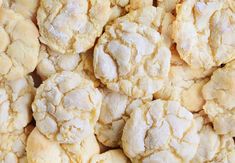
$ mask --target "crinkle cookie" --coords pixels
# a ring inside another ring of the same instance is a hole
[[[144,101],[142,100],[133,100],[129,98],[126,95],[111,91],[107,89],[102,89],[103,97],[99,119],[95,127],[95,132],[98,140],[104,145],[110,147],[119,147],[121,143],[121,138],[123,129],[127,118],[134,108],[136,108],[141,105],[142,105]]]
[[[166,80],[164,85],[162,89],[154,94],[154,98],[156,99],[173,100],[178,101],[186,108],[190,111],[192,112],[196,112],[203,109],[203,105],[205,104],[205,101],[202,95],[202,89],[204,85],[208,82],[209,78],[209,77],[212,73],[214,69],[209,69],[205,71],[204,69],[193,69],[180,59],[178,55],[174,52],[171,53],[173,53],[171,61],[171,66],[169,74],[169,76]]]
[[[174,163],[183,162],[188,162],[193,159],[193,158],[196,153],[199,142],[199,137],[197,133],[197,129],[194,121],[193,116],[186,108],[182,107],[179,102],[174,101],[170,101],[156,100],[145,104],[141,108],[137,108],[131,113],[130,117],[127,121],[124,128],[122,138],[122,146],[125,153],[133,162],[141,162],[145,163],[154,162]]]
[[[206,103],[203,107],[203,108],[208,115],[214,126],[215,130],[218,134],[227,134],[231,136],[235,136],[235,125],[231,125],[235,123],[235,83],[234,85],[235,77],[235,61],[232,61],[232,62],[228,64],[224,67],[219,69],[214,72],[210,80],[203,88],[203,97],[205,98],[206,102]]]
[[[31,120],[32,119],[31,106],[34,97],[35,91],[33,84],[33,81],[31,77],[27,76],[28,77],[18,79],[13,81],[9,81],[3,80],[0,81],[0,133],[7,133],[12,132],[16,130],[20,130],[24,128]]]
[[[34,20],[36,19],[36,12],[39,5],[39,0],[3,0],[3,7],[5,8],[9,8],[22,15],[26,18]]]
[[[94,51],[94,71],[97,78],[110,89],[125,94],[134,98],[137,98],[151,95],[162,88],[164,79],[167,78],[170,67],[170,62],[171,54],[169,48],[164,43],[163,38],[157,30],[157,25],[161,10],[154,7],[145,7],[145,8],[133,11],[125,16],[118,19],[111,25],[107,27],[104,34],[99,39]]]
[[[27,138],[31,130],[29,127],[32,128],[32,126],[30,126],[24,129],[12,132],[6,133],[0,133],[0,162],[3,163],[25,163],[27,162],[26,157],[26,144]]]
[[[42,133],[50,139],[62,143],[70,143],[81,142],[84,138],[93,133],[93,129],[95,124],[98,119],[100,113],[100,109],[102,101],[102,96],[98,89],[96,89],[91,81],[84,78],[77,73],[66,71],[56,74],[47,79],[37,90],[36,96],[34,101],[32,105],[33,111],[33,115],[36,121],[36,125],[41,133]]]
[[[94,45],[96,38],[100,36],[102,32],[104,26],[107,22],[111,13],[110,4],[110,0],[41,0],[39,8],[37,14],[37,19],[41,36],[40,38],[41,42],[47,45],[52,49],[61,53],[65,54],[74,54],[87,51],[89,49]]]
[[[73,71],[78,72],[84,76],[84,77],[93,81],[95,85],[95,87],[98,87],[100,83],[98,79],[95,78],[93,66],[93,50],[88,50],[87,52],[80,54],[70,54],[66,55],[56,52],[52,50],[46,46],[42,45],[40,49],[39,62],[37,66],[37,72],[42,79],[45,80],[55,73],[59,73],[63,71]]]
[[[182,0],[154,0],[157,1],[157,6],[164,8],[167,12],[171,12],[176,9],[176,5]]]
[[[130,11],[131,10],[133,10],[141,8],[148,6],[152,6],[153,2],[153,0],[110,0],[111,2],[111,12],[110,16],[109,21],[111,21],[119,17],[124,15]]]
[[[195,117],[198,127],[200,139],[200,141],[197,152],[192,161],[190,162],[195,163],[207,163],[211,162],[216,163],[231,163],[235,162],[235,147],[234,142],[232,137],[223,136],[219,136],[213,129],[210,123],[207,123],[205,117],[204,117],[200,115],[196,114]]]
[[[1,69],[0,70],[0,78],[5,78],[10,80],[14,80],[20,78],[34,70],[38,62],[39,46],[38,35],[39,37],[38,31],[36,27],[30,20],[26,19],[19,14],[18,14],[13,11],[8,9],[0,8],[0,65]]]
[[[173,26],[173,37],[177,45],[177,50],[179,51],[181,58],[187,62],[191,66],[195,68],[203,68],[207,69],[213,66],[218,66],[224,63],[227,63],[235,58],[235,8],[233,5],[231,0],[215,0],[211,1],[203,0],[188,0],[177,6],[177,16]]]
[[[90,162],[91,163],[130,163],[129,159],[127,158],[121,149],[116,149],[112,150],[109,150],[104,153],[101,154],[97,154],[93,156]]]
[[[92,156],[99,153],[99,146],[94,135],[91,135],[85,138],[81,143],[77,143],[69,145],[67,144],[61,145],[55,141],[49,140],[39,132],[37,128],[35,128],[29,136],[28,138],[26,150],[27,152],[27,159],[28,163],[72,163],[70,162],[77,163],[86,163],[90,160]]]

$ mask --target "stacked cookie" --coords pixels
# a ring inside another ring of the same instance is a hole
[[[124,163],[132,162],[137,163],[202,163],[206,162],[227,163],[235,163],[235,147],[233,137],[235,137],[235,17],[235,2],[231,0],[82,0],[18,0],[0,0],[0,162],[5,163]]]

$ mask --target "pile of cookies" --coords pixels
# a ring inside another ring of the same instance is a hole
[[[230,0],[0,0],[0,163],[7,163],[157,163],[235,163],[235,146],[233,137],[235,137],[235,0]]]

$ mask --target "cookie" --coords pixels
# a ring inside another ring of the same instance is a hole
[[[106,89],[100,89],[103,95],[103,99],[99,119],[95,127],[95,133],[99,142],[101,142],[104,146],[115,148],[120,146],[121,144],[121,139],[122,133],[126,120],[129,116],[132,111],[133,110],[144,103],[150,99],[143,100],[137,99],[139,100],[134,100],[123,94]]]
[[[123,93],[134,98],[137,98],[151,95],[162,88],[164,80],[164,78],[167,78],[170,67],[170,62],[171,54],[169,49],[165,43],[163,38],[157,30],[157,27],[160,20],[162,10],[154,7],[147,7],[131,12],[125,16],[117,19],[112,25],[107,26],[105,32],[99,39],[94,50],[94,61],[93,61],[95,76],[110,89],[117,92]]]
[[[110,0],[65,0],[67,1],[59,0],[41,0],[39,8],[37,14],[37,20],[41,37],[40,36],[40,41],[45,44],[49,46],[53,50],[65,54],[74,54],[84,52],[91,48],[94,45],[96,38],[100,36],[102,32],[104,26],[107,22],[109,18],[111,12],[110,5]]]
[[[42,45],[40,49],[39,60],[39,62],[37,66],[37,72],[43,81],[44,80],[48,79],[50,76],[56,73],[59,73],[63,71],[70,71],[77,72],[84,76],[84,77],[93,81],[96,88],[97,87],[101,84],[99,80],[95,78],[93,66],[93,49],[87,51],[87,52],[79,54],[73,54],[67,55],[56,52],[52,50],[46,46]]]
[[[175,48],[172,52],[171,65],[169,76],[166,80],[164,85],[162,89],[154,94],[155,99],[174,100],[179,102],[186,108],[190,111],[193,112],[198,112],[198,111],[203,109],[203,104],[204,106],[205,101],[202,95],[202,90],[203,86],[207,83],[214,70],[213,68],[207,70],[201,69],[194,69],[192,68],[188,65],[181,59],[180,58]]]
[[[20,78],[33,71],[37,65],[38,59],[39,50],[38,31],[35,25],[29,20],[11,10],[3,8],[0,8],[0,65],[1,69],[0,70],[0,78],[5,78],[9,80],[14,80]]]
[[[232,61],[232,62],[228,64],[224,67],[219,69],[214,72],[209,82],[204,86],[202,91],[204,99],[207,101],[203,107],[203,108],[208,115],[214,126],[215,130],[218,134],[226,135],[235,136],[235,126],[230,124],[235,124],[235,110],[234,112],[235,104],[235,88],[234,84],[235,78],[235,61]]]
[[[225,136],[223,135],[219,135],[214,131],[212,126],[210,123],[206,122],[206,115],[200,115],[200,113],[194,115],[198,126],[200,141],[196,154],[191,162],[194,163],[215,162],[224,162],[231,163],[235,161],[235,147],[234,142],[232,137]]]
[[[121,149],[116,149],[112,150],[109,150],[104,153],[101,154],[97,154],[93,156],[90,162],[91,163],[130,163],[129,159],[127,158]]]
[[[4,133],[0,133],[0,162],[5,163],[23,163],[27,162],[26,153],[26,144],[27,138],[33,127],[34,126],[29,126],[26,128],[21,130],[13,131],[15,132]]]
[[[112,21],[119,17],[120,17],[128,13],[129,11],[134,10],[148,6],[152,6],[153,2],[153,0],[112,0],[110,1],[111,3],[111,12],[110,16],[109,21]]]
[[[157,6],[164,8],[167,12],[171,12],[176,9],[176,5],[182,0],[154,0],[157,1]]]
[[[235,11],[233,6],[230,0],[215,0],[211,1],[201,0],[187,0],[177,6],[177,13],[176,20],[173,26],[173,37],[177,45],[177,49],[179,52],[181,58],[188,63],[191,67],[196,68],[201,68],[208,69],[214,66],[218,66],[229,62],[235,58]]]
[[[93,129],[95,124],[98,119],[100,113],[100,109],[102,101],[102,96],[98,89],[96,89],[91,81],[84,78],[77,73],[67,71],[63,71],[63,72],[55,74],[46,80],[37,90],[36,94],[35,99],[32,105],[33,115],[36,121],[36,125],[41,133],[48,137],[50,139],[56,141],[60,143],[70,143],[81,142],[84,138],[93,133]]]
[[[36,21],[36,15],[37,9],[39,5],[39,0],[3,0],[3,6],[4,8],[8,8],[11,9],[25,17],[25,18],[33,20],[35,23]]]
[[[131,114],[125,125],[123,132],[122,139],[122,146],[125,153],[133,162],[142,162],[146,163],[151,162],[164,162],[168,163],[173,162],[188,162],[193,159],[193,158],[196,153],[199,142],[199,137],[197,133],[197,129],[194,121],[192,113],[191,113],[177,102],[175,101],[171,101],[155,100],[135,109]]]
[[[89,161],[92,156],[99,153],[99,146],[94,135],[91,135],[84,139],[81,143],[77,143],[70,145],[67,144],[61,145],[55,141],[49,140],[39,132],[37,128],[35,128],[29,136],[28,138],[26,152],[27,150],[27,159],[28,163],[60,163],[80,162],[84,163]]]
[[[31,77],[27,76],[28,77],[18,79],[13,81],[2,80],[0,83],[0,133],[6,133],[13,132],[16,130],[21,130],[32,120],[31,105],[32,104],[35,93],[35,89],[33,83],[33,81]]]

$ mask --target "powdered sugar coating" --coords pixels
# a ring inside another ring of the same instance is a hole
[[[197,133],[197,129],[193,119],[193,115],[183,107],[177,102],[173,101],[168,101],[156,100],[146,104],[139,108],[137,108],[132,112],[130,117],[127,121],[124,128],[122,138],[122,146],[125,153],[133,162],[137,161],[150,162],[158,161],[167,162],[182,162],[180,161],[186,162],[190,161],[196,153],[199,141],[199,137]]]
[[[107,27],[104,34],[102,35],[97,44],[94,51],[94,68],[95,76],[110,89],[127,95],[136,98],[152,95],[155,92],[161,89],[164,80],[168,75],[170,64],[170,52],[168,48],[164,43],[163,38],[157,30],[158,23],[158,19],[161,15],[161,10],[153,7],[145,7],[131,12],[125,16],[118,19],[111,25]]]
[[[94,126],[97,120],[100,113],[100,109],[102,100],[102,96],[97,88],[96,89],[91,81],[84,78],[77,73],[66,71],[56,74],[47,79],[37,90],[36,96],[34,101],[32,105],[33,109],[33,115],[36,121],[36,125],[40,131],[42,133],[50,139],[57,141],[61,143],[71,143],[80,142],[88,135],[92,134]]]

